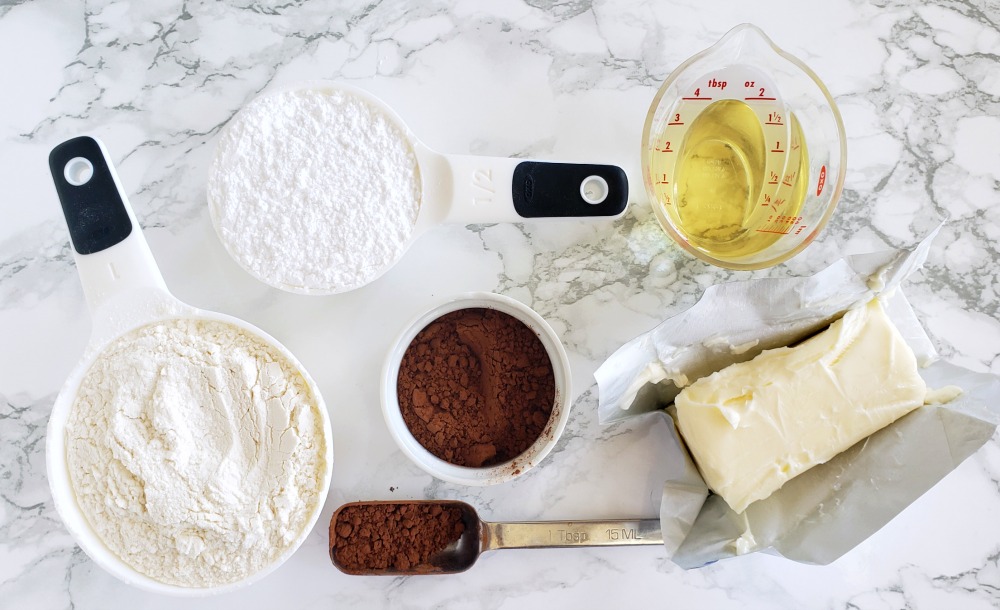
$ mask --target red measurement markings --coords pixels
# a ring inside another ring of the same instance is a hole
[[[802,225],[795,231],[795,235],[797,235],[801,233],[806,227],[806,225]]]
[[[780,126],[784,125],[783,123],[779,122],[767,122],[764,124],[769,125],[773,125]]]
[[[775,172],[771,171],[769,171],[769,179],[768,184],[773,185],[777,185],[778,183],[779,177]]]
[[[695,89],[692,96],[686,97],[682,97],[682,100],[709,101],[713,99],[710,97],[701,97],[700,87]]]
[[[757,229],[756,231],[761,233],[765,233],[776,234],[784,235],[788,234],[789,231],[781,231],[771,230],[761,229]]]
[[[776,97],[747,97],[746,96],[745,101],[776,101]]]
[[[774,148],[776,149],[773,149],[769,152],[776,153],[781,153],[786,152],[785,150],[778,148]]]
[[[684,125],[684,123],[682,122],[670,122],[669,121],[668,126],[677,126]]]

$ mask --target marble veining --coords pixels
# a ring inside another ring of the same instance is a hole
[[[184,302],[246,319],[286,343],[316,378],[332,413],[336,471],[324,514],[302,549],[259,585],[220,598],[183,601],[190,608],[472,607],[505,608],[678,606],[712,608],[930,609],[1000,608],[1000,451],[996,438],[869,540],[829,567],[804,566],[762,553],[683,572],[655,548],[504,551],[487,554],[468,572],[445,578],[356,578],[338,573],[327,559],[325,525],[336,506],[355,499],[462,498],[493,520],[639,517],[656,515],[665,465],[656,459],[668,432],[652,418],[599,427],[593,370],[622,343],[694,303],[708,286],[726,281],[811,274],[846,254],[911,245],[947,218],[925,267],[906,284],[907,295],[943,357],[974,370],[1000,372],[1000,12],[992,1],[833,0],[823,4],[612,0],[543,1],[262,2],[17,0],[0,4],[0,173],[6,180],[0,242],[0,608],[172,608],[179,602],[126,587],[95,565],[74,543],[55,513],[45,476],[45,429],[52,402],[86,346],[90,321],[45,159],[53,145],[84,132],[105,140],[168,286]],[[307,79],[343,79],[381,96],[429,147],[444,152],[619,164],[629,175],[632,206],[622,220],[438,227],[417,240],[397,266],[372,285],[344,295],[311,298],[281,293],[255,282],[228,258],[212,230],[203,193],[216,135],[243,104],[268,88]],[[659,229],[642,185],[638,151],[643,121],[655,90],[677,64],[747,20],[758,24],[782,48],[801,58],[823,79],[840,106],[848,136],[848,178],[838,211],[818,241],[783,266],[750,273],[715,269],[682,253]],[[389,347],[410,319],[449,295],[474,290],[498,291],[530,304],[555,327],[570,353],[576,399],[565,434],[544,464],[506,486],[471,489],[436,481],[409,462],[390,440],[378,406],[379,372]]]

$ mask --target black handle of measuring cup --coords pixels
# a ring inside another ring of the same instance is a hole
[[[126,202],[117,185],[113,170],[99,142],[92,137],[80,136],[66,141],[56,146],[49,154],[49,167],[68,227],[72,243],[77,253],[85,255],[102,251],[123,241],[132,233],[133,225],[126,207]],[[76,166],[85,166],[89,163],[93,173],[85,182],[70,178]]]
[[[512,196],[516,213],[525,218],[564,217],[614,217],[624,212],[627,206],[628,194],[628,181],[625,173],[619,166],[603,165],[524,161],[515,166],[512,182]],[[607,186],[607,196],[598,203],[592,203],[585,198],[581,190],[584,181],[592,177],[603,179]]]
[[[84,135],[64,142],[52,149],[49,158],[50,170],[69,230],[77,268],[90,310],[95,317],[95,335],[121,329],[119,314],[126,308],[142,307],[148,313],[151,306],[173,302],[133,213],[105,149],[99,140]],[[116,300],[119,304],[111,310],[103,310],[103,304]],[[115,313],[99,314],[101,310]]]

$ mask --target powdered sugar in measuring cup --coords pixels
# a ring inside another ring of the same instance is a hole
[[[314,82],[277,90],[254,99],[233,118],[220,137],[208,182],[208,198],[213,222],[223,244],[236,261],[258,279],[274,287],[303,294],[335,294],[364,286],[389,269],[422,231],[441,223],[521,222],[532,218],[619,217],[626,208],[628,188],[624,171],[617,166],[542,162],[514,159],[440,154],[424,146],[386,104],[364,91],[340,83]]]
[[[415,154],[404,133],[382,111],[358,97],[342,91],[302,88],[259,97],[246,106],[227,127],[219,143],[209,183],[209,198],[216,229],[229,252],[250,274],[271,285],[296,291],[336,291],[362,285],[372,280],[404,253],[419,211],[420,181]]]

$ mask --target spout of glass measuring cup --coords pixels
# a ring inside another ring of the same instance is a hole
[[[57,146],[49,154],[49,166],[70,234],[74,256],[89,307],[92,315],[104,304],[124,292],[144,288],[161,295],[169,294],[105,148],[99,140],[85,135],[65,141]]]
[[[627,208],[628,186],[626,174],[620,167],[612,165],[548,162],[510,158],[434,154],[432,159],[422,158],[420,164],[423,182],[422,203],[447,202],[441,209],[437,222],[468,224],[507,222],[521,222],[545,218],[597,218],[613,219],[622,216]]]

